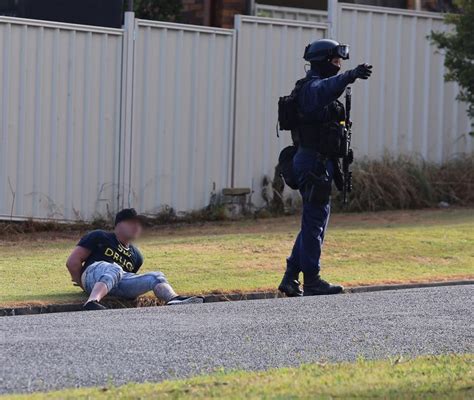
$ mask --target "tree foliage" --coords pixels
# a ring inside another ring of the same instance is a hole
[[[445,19],[446,23],[453,26],[453,30],[449,32],[432,32],[430,36],[431,41],[440,49],[444,51],[445,55],[445,66],[447,70],[444,78],[449,81],[454,81],[458,83],[461,89],[457,100],[465,101],[468,105],[468,114],[474,127],[474,0],[458,0],[457,5],[462,13],[452,13],[446,14]]]
[[[179,19],[182,8],[181,0],[135,0],[134,5],[134,10],[138,18],[154,20],[175,22],[180,20]]]

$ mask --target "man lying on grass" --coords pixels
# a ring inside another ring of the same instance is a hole
[[[131,244],[134,240],[138,239],[142,231],[142,219],[134,209],[124,209],[117,214],[115,220],[115,227],[113,232],[97,230],[88,233],[81,239],[67,260],[66,264],[73,281],[80,285],[89,296],[88,301],[83,305],[84,310],[101,310],[106,308],[99,302],[108,294],[120,298],[133,299],[149,291],[153,291],[157,298],[162,300],[168,305],[173,305],[195,303],[203,303],[203,297],[186,297],[177,295],[161,272],[150,272],[143,274],[136,274],[143,263],[143,258],[139,250]]]

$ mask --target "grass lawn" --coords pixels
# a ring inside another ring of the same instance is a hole
[[[360,361],[355,363],[331,364],[312,364],[294,368],[275,369],[262,372],[224,372],[185,380],[167,381],[156,384],[130,384],[120,387],[72,389],[49,393],[40,393],[29,395],[14,395],[1,398],[5,400],[20,399],[36,400],[45,399],[170,399],[320,399],[348,398],[413,399],[472,399],[474,395],[473,355],[450,355],[448,356],[427,356],[410,360]]]
[[[323,276],[330,280],[348,285],[474,278],[474,210],[454,209],[450,210],[438,210],[352,214],[335,214],[326,237],[323,265]],[[143,271],[160,270],[165,272],[172,284],[182,293],[230,292],[263,289],[276,289],[299,225],[299,218],[295,216],[275,219],[252,220],[157,228],[148,233],[138,244],[146,258]],[[73,287],[64,264],[69,252],[83,232],[71,233],[50,232],[44,233],[16,235],[0,239],[0,305],[77,300],[83,296],[78,288]]]

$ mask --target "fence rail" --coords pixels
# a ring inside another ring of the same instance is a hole
[[[311,22],[320,23],[326,23],[328,18],[328,12],[324,10],[317,10],[298,8],[290,7],[274,6],[255,3],[255,15],[259,17],[280,18],[278,19],[294,20]]]

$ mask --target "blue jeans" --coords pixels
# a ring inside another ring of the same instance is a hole
[[[130,299],[134,299],[143,294],[154,289],[159,283],[168,283],[163,273],[159,272],[150,272],[142,274],[137,274],[124,271],[118,264],[106,262],[96,262],[87,267],[82,276],[82,283],[85,291],[89,294],[96,283],[101,282],[107,286],[108,292],[112,296]]]
[[[300,148],[294,158],[293,165],[303,199],[303,211],[302,216],[301,229],[295,241],[291,255],[287,260],[289,268],[295,271],[318,274],[321,267],[320,260],[324,238],[328,223],[330,214],[330,200],[321,204],[317,204],[307,201],[306,195],[308,175],[322,169],[327,172],[327,179],[332,182],[334,171],[334,166],[332,162],[328,160],[324,165],[318,153],[312,150]],[[316,192],[320,189],[316,183],[314,189]]]

